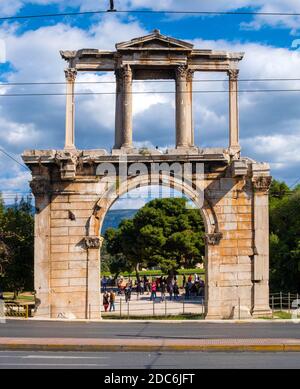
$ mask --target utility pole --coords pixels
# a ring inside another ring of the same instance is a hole
[[[110,0],[110,9],[107,10],[107,12],[116,12],[117,11],[114,7],[114,0]]]

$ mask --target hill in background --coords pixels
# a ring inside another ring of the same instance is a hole
[[[118,210],[109,210],[106,215],[104,221],[101,232],[102,237],[103,236],[108,228],[117,228],[122,220],[124,219],[128,219],[133,218],[136,213],[139,209],[120,209]]]

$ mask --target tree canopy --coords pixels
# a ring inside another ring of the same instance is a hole
[[[114,256],[122,257],[127,264],[127,268],[134,268],[138,273],[140,266],[150,267],[155,266],[159,267],[162,271],[168,273],[173,272],[182,267],[193,267],[197,262],[202,262],[205,250],[204,237],[205,230],[202,218],[198,209],[189,208],[186,198],[167,198],[165,199],[156,199],[149,202],[137,212],[133,219],[123,220],[117,229],[108,229],[105,234],[107,252]]]
[[[300,291],[300,187],[297,187],[292,191],[282,182],[273,181],[270,192],[270,286],[273,291],[292,291],[290,292]]]
[[[31,198],[19,200],[15,202],[14,206],[5,208],[0,195],[0,286],[5,290],[14,291],[16,295],[19,291],[26,289],[29,290],[33,289],[33,231],[33,219],[31,202]]]

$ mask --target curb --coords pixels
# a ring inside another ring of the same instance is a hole
[[[241,345],[223,346],[182,346],[184,345],[176,346],[141,346],[137,345],[133,346],[128,346],[122,345],[118,346],[110,345],[112,346],[88,345],[81,346],[65,345],[60,346],[52,344],[44,345],[4,345],[0,344],[0,351],[52,351],[85,352],[300,352],[300,345],[268,345],[264,346],[258,345],[249,345],[245,346]]]
[[[11,320],[28,321],[34,321],[64,323],[62,322],[73,323],[97,323],[101,324],[106,323],[142,323],[146,324],[148,323],[171,324],[177,324],[198,323],[199,325],[208,323],[219,324],[253,324],[257,323],[272,324],[277,323],[296,324],[300,324],[300,319],[295,320],[291,319],[239,319],[207,320],[168,320],[142,319],[144,320],[136,319],[75,319],[40,318],[38,317],[29,318],[17,317],[4,317],[7,322]]]
[[[63,339],[49,340],[51,339],[41,339],[38,341],[32,338],[27,340],[23,339],[7,338],[4,340],[0,340],[0,351],[53,351],[104,352],[300,352],[300,341],[292,339],[285,340],[287,341],[266,339],[264,345],[262,340],[255,341],[255,339],[242,341],[224,340],[211,339],[195,345],[195,339],[189,341],[177,342],[169,339],[152,341],[148,339],[138,340],[133,343],[132,339],[117,339],[112,340],[108,339],[102,341],[94,339],[84,343],[76,342],[76,338],[71,340]]]

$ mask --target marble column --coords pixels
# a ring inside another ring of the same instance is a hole
[[[115,140],[114,149],[118,149],[122,146],[123,114],[123,73],[122,69],[116,69],[115,73],[116,79],[116,95],[115,116]]]
[[[66,85],[66,113],[65,136],[65,149],[75,149],[75,132],[74,134],[75,126],[75,111],[74,92],[75,82],[77,71],[74,67],[65,69]]]
[[[189,146],[193,147],[194,145],[194,129],[193,110],[193,81],[194,71],[188,68],[187,77],[188,95],[189,99],[188,104],[188,123],[187,123],[190,127],[190,135]]]
[[[270,316],[271,312],[269,304],[269,208],[268,193],[272,178],[269,176],[257,176],[252,179],[253,185],[253,231],[254,237],[253,242],[254,246],[253,267],[253,273],[252,277],[253,285],[253,297],[252,316],[255,317]]]
[[[190,100],[188,83],[187,79],[188,75],[188,67],[184,66],[177,67],[175,72],[176,76],[176,148],[184,147],[189,147],[191,140],[191,128],[190,115],[191,117],[190,108]]]
[[[239,138],[239,128],[238,105],[238,79],[239,69],[232,69],[228,71],[229,79],[229,146],[230,150],[234,155],[240,151]]]
[[[121,147],[127,148],[132,147],[132,71],[129,65],[126,65],[123,69],[123,124],[121,140]]]
[[[35,238],[34,243],[34,286],[36,293],[36,297],[40,303],[35,316],[39,318],[51,318],[51,297],[50,274],[51,263],[50,252],[50,219],[51,213],[50,209],[51,201],[51,197],[50,178],[48,173],[44,172],[45,178],[33,179],[30,184],[32,190],[35,198],[35,207],[36,211],[34,217],[34,234]]]

